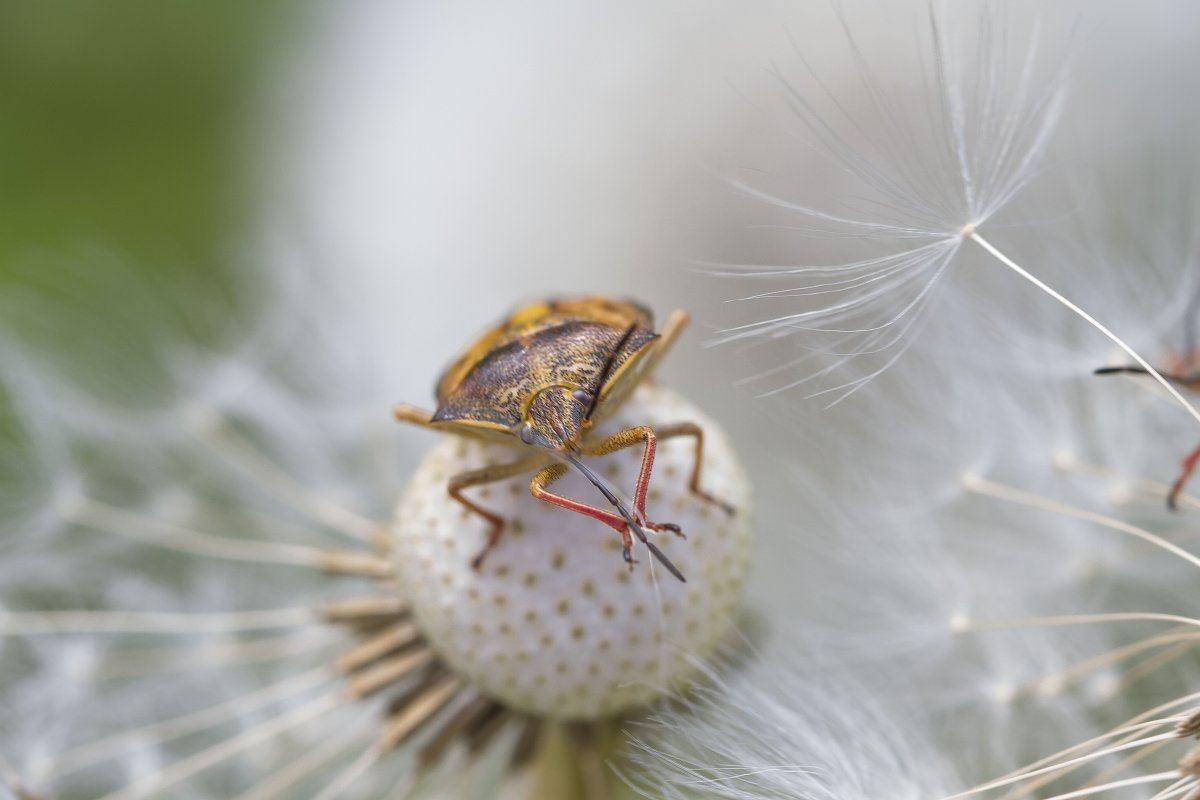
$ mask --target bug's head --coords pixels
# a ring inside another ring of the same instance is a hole
[[[526,444],[539,446],[558,451],[571,450],[578,441],[582,429],[589,424],[588,418],[593,402],[593,396],[585,390],[556,385],[545,388],[538,392],[530,403],[525,420],[516,432]]]

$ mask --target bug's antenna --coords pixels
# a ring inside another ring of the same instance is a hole
[[[599,400],[601,391],[615,365],[616,359],[626,345],[637,328],[637,323],[635,322],[629,325],[607,359],[597,381],[595,388],[591,393],[591,400],[583,419],[591,419],[592,415]]]
[[[1096,375],[1119,374],[1129,373],[1134,374],[1148,374],[1147,370],[1138,366],[1107,366],[1094,369],[1093,374]]]
[[[1197,349],[1197,325],[1200,320],[1200,285],[1197,285],[1188,301],[1183,317],[1182,356],[1186,364],[1190,362]],[[1093,374],[1099,375],[1124,373],[1129,374],[1150,374],[1147,369],[1134,365],[1103,367],[1094,370]],[[1189,372],[1182,375],[1161,373],[1163,377],[1170,381],[1186,385],[1194,385],[1200,377],[1200,372],[1193,366],[1188,366]]]
[[[1092,373],[1096,375],[1119,374],[1132,374],[1147,375],[1150,373],[1145,368],[1134,365],[1124,365],[1122,366],[1113,366],[1097,368]],[[1182,375],[1177,375],[1164,372],[1160,374],[1166,379],[1175,383],[1188,384],[1193,380],[1190,377]]]
[[[617,510],[640,540],[657,560],[674,576],[680,581],[686,583],[686,579],[680,571],[669,559],[666,555],[651,542],[644,531],[613,492],[609,489],[602,479],[574,456],[567,452],[564,457],[593,484]]]

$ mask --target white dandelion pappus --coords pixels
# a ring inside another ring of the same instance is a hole
[[[948,785],[951,771],[928,746],[933,737],[918,717],[882,700],[876,692],[835,675],[799,668],[804,678],[777,662],[772,666],[754,666],[724,675],[712,670],[709,684],[647,724],[630,730],[637,752],[640,774],[625,776],[646,798],[682,800],[700,797],[728,800],[765,800],[769,798],[805,798],[809,800],[866,800],[877,797],[922,798],[938,794],[938,787]]]
[[[1200,414],[1153,367],[1098,320],[997,248],[984,234],[1000,212],[1034,179],[1064,107],[1067,59],[1045,66],[1046,52],[1066,49],[1041,42],[1037,18],[1027,23],[983,4],[931,13],[913,41],[916,51],[908,85],[887,74],[839,9],[857,86],[832,88],[813,65],[779,75],[786,99],[817,147],[843,169],[850,181],[842,195],[852,197],[850,214],[794,201],[740,181],[742,190],[802,219],[798,232],[813,239],[838,239],[868,256],[840,262],[769,267],[746,265],[722,270],[724,275],[802,282],[746,298],[757,301],[799,300],[802,309],[727,329],[719,342],[748,342],[803,338],[800,356],[775,365],[751,379],[772,382],[768,392],[786,391],[865,361],[849,379],[815,391],[810,396],[832,395],[834,405],[896,362],[913,341],[946,274],[968,241],[1091,324],[1150,374],[1199,422]],[[862,97],[865,109],[855,109],[848,98]],[[781,382],[778,375],[799,371],[799,377]]]
[[[1173,770],[1186,743],[1171,727],[1187,716],[1196,696],[1186,688],[1194,679],[1194,553],[1180,541],[1194,539],[1194,521],[1170,517],[1162,506],[1166,485],[1145,475],[1163,472],[1162,454],[1178,447],[1179,436],[1152,418],[1166,392],[1141,387],[1152,403],[1090,375],[1103,361],[1092,340],[1064,325],[1055,305],[1021,298],[1025,287],[1000,275],[979,290],[957,292],[942,313],[957,325],[937,326],[911,347],[909,368],[882,376],[847,409],[833,409],[816,420],[796,419],[803,454],[824,460],[819,474],[832,477],[802,500],[845,511],[825,542],[846,583],[871,589],[827,605],[800,591],[778,596],[780,620],[818,603],[837,639],[824,632],[810,648],[813,663],[829,658],[867,676],[861,684],[902,693],[910,705],[943,714],[937,725],[906,719],[906,735],[945,743],[941,753],[966,777],[999,773],[1030,758],[1040,758],[989,797],[1180,796],[1195,788],[1187,757]],[[1157,197],[1182,165],[1168,154],[1158,170],[1131,169],[1104,197],[1116,211],[1066,241],[1032,233],[1024,238],[1048,263],[1078,307],[1090,308],[1143,352],[1162,351],[1162,331],[1185,337],[1196,275],[1187,245],[1169,234],[1195,229],[1190,203]],[[784,678],[762,706],[722,697],[722,718],[702,729],[703,757],[664,745],[651,795],[673,791],[682,796],[821,797],[805,769],[839,772],[839,753],[798,746],[777,754],[755,735],[767,709],[812,690],[803,682],[819,670],[804,663]],[[793,581],[817,545],[780,560]],[[687,714],[667,714],[658,729],[663,736],[692,722]],[[728,730],[747,730],[756,747],[744,752]],[[780,740],[805,742],[808,731],[782,727]],[[977,238],[977,231],[946,227],[946,238]],[[1144,118],[1131,115],[1129,137],[1143,134]],[[797,466],[797,493],[815,477]],[[1080,164],[1084,171],[1108,172],[1112,162]],[[1188,140],[1184,126],[1170,140],[1177,149]],[[791,630],[777,650],[795,649]],[[921,617],[941,613],[942,630]],[[805,620],[797,626],[821,630],[821,620]],[[1142,209],[1171,210],[1164,220]],[[1097,127],[1084,110],[1081,128]],[[1044,756],[1073,742],[1082,743],[1054,756]],[[976,701],[992,689],[990,708]],[[896,239],[920,229],[910,224]]]

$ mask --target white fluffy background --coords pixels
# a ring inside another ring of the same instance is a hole
[[[699,262],[815,264],[863,256],[857,242],[798,235],[805,220],[729,189],[731,178],[834,212],[873,207],[841,163],[822,153],[788,107],[775,71],[813,89],[807,68],[859,118],[871,120],[860,74],[832,7],[814,4],[668,3],[589,6],[355,2],[323,10],[280,84],[284,114],[268,141],[277,176],[263,196],[262,252],[278,281],[255,334],[224,358],[191,359],[163,344],[177,368],[176,399],[157,415],[93,405],[70,377],[5,352],[4,373],[40,462],[9,485],[6,515],[27,535],[6,537],[5,605],[216,610],[300,605],[336,591],[299,577],[141,558],[133,545],[58,529],[50,500],[86,479],[74,438],[128,463],[131,484],[105,487],[105,495],[167,516],[217,524],[270,503],[199,454],[178,426],[177,408],[200,402],[234,414],[311,487],[381,515],[429,441],[425,431],[390,429],[385,410],[397,400],[422,404],[449,354],[523,298],[591,291],[637,296],[660,312],[688,307],[698,322],[663,368],[664,379],[721,419],[747,464],[759,499],[759,547],[748,600],[763,629],[722,689],[639,735],[651,748],[635,778],[653,796],[929,797],[985,778],[1082,739],[1195,685],[1196,662],[1184,658],[1124,692],[1116,669],[1102,670],[1075,686],[1041,678],[1145,633],[1141,624],[952,635],[950,620],[1131,610],[1194,614],[1192,569],[1109,530],[963,492],[965,471],[1131,521],[1186,541],[1197,527],[1128,480],[1057,470],[1063,452],[1127,475],[1169,481],[1196,428],[1138,383],[1088,374],[1113,356],[1109,343],[978,253],[963,253],[910,352],[886,374],[828,412],[799,391],[757,400],[768,384],[733,382],[797,356],[796,336],[753,349],[701,347],[707,331],[779,313],[780,302],[723,302],[788,284],[711,279]],[[1036,40],[1049,72],[1065,58],[1071,91],[1062,122],[1030,185],[998,218],[991,238],[1156,360],[1180,345],[1187,301],[1196,284],[1195,42],[1200,18],[1189,2],[1153,6],[1005,4],[993,29],[1012,54]],[[302,663],[222,670],[191,679],[183,698],[175,675],[97,689],[87,676],[111,643],[89,638],[7,645],[1,751],[21,770],[93,731],[131,726],[300,671]],[[862,3],[845,8],[854,39],[918,126],[928,115],[925,3]],[[230,769],[176,786],[173,797],[222,797],[348,727],[330,719],[254,751]],[[187,750],[140,751],[62,788],[61,797],[90,797]],[[842,125],[839,137],[877,143],[873,157],[905,168],[903,131]],[[359,797],[399,794],[400,760],[359,784]],[[487,796],[487,778],[474,785],[451,778],[443,796]],[[259,721],[247,710],[216,738]],[[922,188],[952,192],[932,173]],[[119,347],[104,366],[119,375]]]

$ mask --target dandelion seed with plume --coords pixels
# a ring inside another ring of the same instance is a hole
[[[1061,68],[1038,90],[1039,30],[1035,27],[1022,42],[1027,55],[1011,70],[1004,52],[1006,30],[986,9],[981,12],[973,36],[951,37],[943,13],[929,15],[922,90],[925,116],[915,119],[904,111],[908,96],[888,90],[839,10],[839,17],[868,111],[856,114],[797,51],[813,83],[808,92],[776,69],[787,102],[818,147],[856,181],[872,189],[881,201],[869,215],[851,216],[796,203],[738,180],[735,184],[747,194],[809,219],[814,226],[802,229],[806,234],[903,246],[886,254],[833,264],[792,266],[727,265],[720,275],[768,279],[802,276],[806,283],[745,298],[822,298],[817,307],[727,329],[720,341],[769,340],[799,332],[832,335],[832,343],[820,349],[806,342],[807,354],[754,376],[759,379],[790,370],[821,355],[834,356],[832,363],[767,392],[787,390],[826,376],[857,356],[885,354],[883,364],[847,381],[812,393],[810,397],[832,394],[834,405],[892,366],[902,355],[925,320],[931,299],[965,243],[969,242],[1095,327],[1164,387],[1179,405],[1200,422],[1200,414],[1160,372],[1115,333],[985,238],[986,225],[1033,180],[1064,106],[1066,69]],[[964,53],[975,53],[974,65],[968,69]]]

